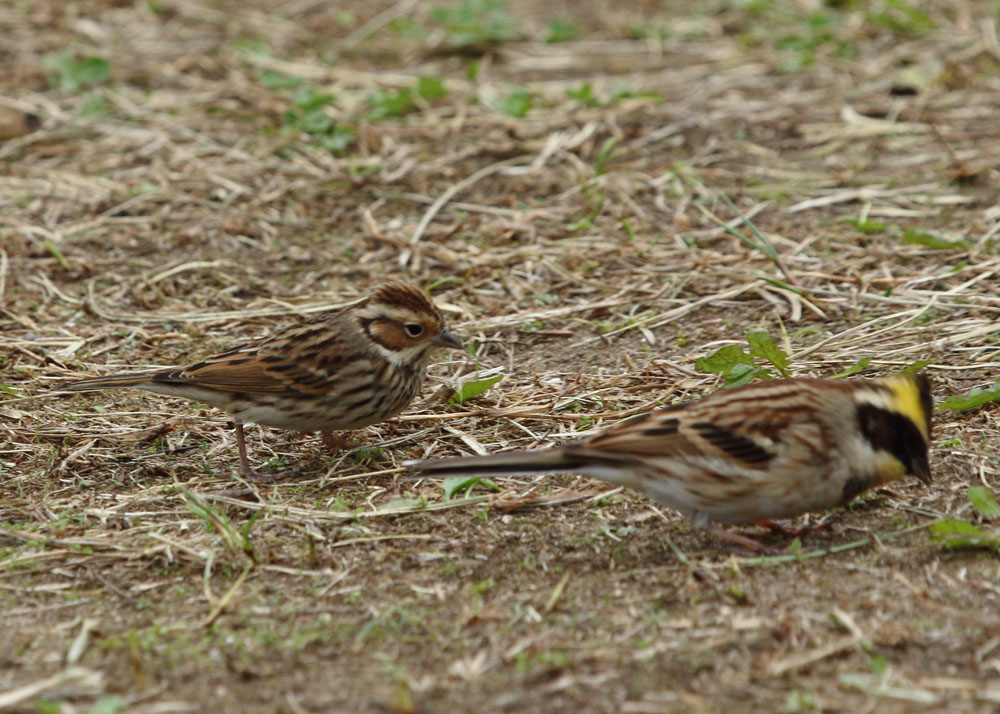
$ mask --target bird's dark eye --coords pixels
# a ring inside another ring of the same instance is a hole
[[[423,326],[418,323],[408,323],[403,326],[410,337],[416,337],[420,335],[423,331]]]

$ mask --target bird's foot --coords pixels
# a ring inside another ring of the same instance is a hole
[[[778,548],[764,544],[753,538],[729,531],[718,526],[712,526],[707,529],[711,534],[735,544],[752,552],[763,555],[779,555],[786,554],[787,550],[783,548]]]
[[[249,467],[248,465],[241,465],[238,474],[244,478],[259,483],[270,483],[279,481],[296,476],[296,472],[291,470],[273,471],[259,471]]]
[[[756,525],[766,528],[773,534],[780,535],[789,538],[799,537],[806,534],[822,530],[827,527],[827,522],[821,519],[815,522],[808,521],[801,526],[795,527],[788,526],[776,521],[768,520],[757,521]]]
[[[328,448],[337,451],[353,448],[354,445],[351,439],[338,432],[321,432],[322,443]]]

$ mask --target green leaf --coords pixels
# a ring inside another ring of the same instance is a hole
[[[242,551],[248,554],[252,559],[256,560],[252,545],[249,540],[249,527],[245,536],[241,536],[228,518],[225,513],[217,511],[210,506],[202,498],[185,487],[181,485],[181,491],[185,499],[187,508],[194,515],[201,520],[206,532],[214,532],[220,535],[226,548],[234,553]]]
[[[1000,516],[1000,509],[992,493],[988,488],[980,486],[974,486],[968,488],[967,495],[968,499],[981,515],[988,518],[994,518]]]
[[[769,371],[754,365],[736,364],[725,377],[724,384],[727,387],[731,387],[740,386],[748,383],[758,376],[767,379],[771,376]]]
[[[929,529],[932,534],[936,536],[968,535],[987,536],[988,532],[966,521],[955,519],[945,519],[931,524]]]
[[[433,76],[423,76],[419,78],[417,85],[417,92],[420,97],[429,102],[444,98],[448,93],[441,78]]]
[[[334,101],[335,95],[331,93],[316,92],[311,88],[303,92],[296,93],[293,100],[298,108],[304,113],[323,108]]]
[[[337,134],[343,130],[336,126],[335,118],[325,111],[325,107],[335,101],[335,94],[318,92],[310,86],[293,92],[291,98],[294,104],[294,108],[287,110],[282,117],[282,128],[287,130],[298,131],[308,134],[318,140],[330,140],[335,143],[344,139]],[[323,146],[329,150],[331,146]],[[349,131],[352,136],[354,131]],[[350,141],[349,135],[346,140]]]
[[[265,86],[273,90],[289,90],[298,88],[305,82],[299,77],[284,74],[270,70],[261,70],[258,74],[258,80]]]
[[[1000,548],[1000,540],[993,534],[968,522],[954,519],[949,519],[930,524],[930,539],[950,548],[969,547],[981,547],[995,549]]]
[[[70,265],[61,251],[53,242],[48,239],[43,239],[43,245],[56,259],[64,269],[70,269]]]
[[[754,238],[749,237],[717,218],[713,218],[727,233],[735,237],[752,249],[756,250],[776,264],[779,262],[779,255],[770,242],[747,216],[742,213],[728,195],[720,192],[720,196],[730,209],[736,213],[753,234]]]
[[[38,714],[61,714],[61,705],[56,701],[42,700],[35,701],[34,707]]]
[[[105,84],[111,76],[111,66],[108,60],[99,56],[78,57],[74,51],[70,50],[45,55],[42,59],[43,66],[51,72],[48,78],[49,85],[70,91],[75,91],[87,85]]]
[[[338,126],[334,126],[331,133],[313,138],[314,143],[320,147],[334,154],[342,154],[354,139],[355,131],[352,127]]]
[[[695,366],[698,370],[715,374],[727,374],[737,364],[753,365],[753,358],[737,345],[728,345],[709,355],[696,359]]]
[[[747,340],[750,345],[750,354],[768,361],[777,368],[782,375],[787,377],[790,373],[788,369],[789,361],[785,354],[774,342],[768,333],[763,330],[752,330],[747,332]]]
[[[329,115],[321,108],[315,108],[304,111],[298,121],[298,127],[302,132],[312,135],[326,135],[334,126],[335,122],[333,117]]]
[[[853,218],[842,218],[843,221],[851,225],[860,232],[864,234],[872,234],[884,232],[887,227],[887,223],[867,219],[863,221]]]
[[[443,488],[446,500],[450,500],[456,495],[468,494],[476,485],[482,485],[494,491],[500,491],[501,489],[497,484],[490,480],[479,477],[458,476],[446,478],[443,483]]]
[[[613,89],[609,98],[609,102],[617,102],[623,99],[634,98],[640,98],[647,99],[658,102],[664,101],[665,97],[661,93],[655,92],[637,92],[627,85],[620,85]]]
[[[695,362],[696,369],[710,373],[723,375],[725,387],[739,386],[749,382],[756,378],[770,379],[774,376],[770,370],[755,365],[753,357],[737,345],[728,345],[707,356],[699,358]]]
[[[259,509],[261,510],[254,511],[251,516],[238,530],[242,540],[244,550],[252,553],[253,549],[250,538],[250,533],[253,527],[259,518],[264,515],[265,511],[264,509]]]
[[[485,44],[496,44],[508,41],[515,36],[516,27],[515,18],[502,0],[463,0],[454,8],[437,7],[432,9],[429,16],[430,21],[443,27],[445,31],[449,45],[456,47]]]
[[[428,293],[438,288],[455,282],[460,283],[464,282],[464,278],[457,276],[448,276],[435,281],[430,284],[425,288]]]
[[[879,10],[872,10],[865,12],[865,19],[868,23],[885,28],[900,35],[913,36],[929,33],[935,29],[936,25],[933,19],[919,8],[910,5],[903,0],[886,0],[878,6]]]
[[[115,695],[103,696],[89,709],[88,714],[115,714],[126,709],[129,703],[123,698]]]
[[[503,379],[503,375],[496,375],[496,376],[481,380],[467,382],[457,391],[452,396],[450,400],[452,404],[461,404],[486,392],[489,388]]]
[[[100,57],[93,56],[83,58],[76,63],[75,72],[76,78],[80,85],[97,84],[101,84],[107,82],[111,75],[111,67],[110,63],[107,59]]]
[[[610,137],[603,142],[596,159],[594,169],[595,175],[599,175],[603,174],[608,160],[611,158],[614,147],[619,143],[620,137]]]
[[[921,360],[911,364],[899,372],[900,375],[907,375],[914,374],[921,371],[931,363],[931,360]]]
[[[845,370],[837,374],[833,375],[833,379],[845,378],[863,370],[870,364],[872,357],[863,357]]]
[[[380,91],[365,100],[372,109],[367,113],[370,118],[400,117],[416,108],[410,88],[402,87],[393,92]]]
[[[963,240],[951,241],[934,234],[916,229],[909,228],[904,230],[903,239],[903,243],[918,245],[934,250],[965,249],[970,248],[968,242]]]
[[[80,116],[85,117],[96,117],[102,115],[105,109],[105,104],[103,95],[97,91],[93,91],[88,94],[81,105],[80,110]]]
[[[577,89],[567,89],[564,94],[568,99],[575,100],[585,107],[593,107],[598,106],[599,102],[593,91],[593,87],[590,82],[586,82]]]
[[[938,408],[953,410],[964,410],[973,409],[993,401],[1000,399],[1000,381],[998,381],[993,388],[989,389],[976,388],[972,390],[965,396],[956,396],[945,400],[937,404]]]
[[[499,109],[506,115],[516,118],[521,118],[525,117],[532,107],[534,97],[533,93],[523,88],[517,88],[499,103]]]
[[[571,41],[577,38],[579,32],[576,26],[571,20],[557,18],[550,21],[545,39],[545,43],[555,43]]]
[[[782,281],[772,278],[764,276],[758,276],[758,279],[768,283],[780,289],[782,289],[797,295],[801,297],[805,297],[804,292],[800,289],[792,286]]]

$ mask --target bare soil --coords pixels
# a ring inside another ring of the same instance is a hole
[[[995,2],[709,2],[692,14],[683,3],[532,2],[85,1],[0,4],[0,106],[39,115],[38,130],[0,142],[0,659],[0,709],[29,712],[915,712],[994,712],[1000,705],[1000,570],[995,546],[951,548],[933,537],[933,524],[952,518],[996,535],[998,527],[969,503],[969,486],[998,490],[999,403],[935,413],[934,485],[906,480],[826,515],[826,528],[794,540],[745,529],[790,553],[767,558],[737,551],[641,496],[578,476],[506,479],[446,498],[440,483],[408,479],[398,464],[407,459],[559,443],[635,413],[722,387],[696,360],[730,344],[747,348],[747,330],[766,330],[789,357],[792,375],[833,376],[868,357],[861,379],[926,362],[939,401],[993,385],[1000,375],[999,45]],[[59,394],[61,381],[118,370],[192,362],[313,312],[355,300],[387,277],[428,285],[470,353],[442,355],[421,398],[401,417],[352,435],[355,447],[331,453],[313,436],[250,428],[252,459],[299,475],[267,484],[237,480],[235,438],[225,415],[191,402],[141,393]],[[462,405],[447,399],[462,384],[502,373],[504,380]]]

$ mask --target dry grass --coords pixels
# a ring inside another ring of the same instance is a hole
[[[794,375],[832,376],[869,357],[868,374],[892,372],[926,359],[940,399],[994,384],[1000,359],[1000,161],[995,4],[935,1],[910,14],[891,3],[812,8],[831,24],[807,23],[806,3],[719,3],[694,16],[672,14],[655,3],[506,3],[513,34],[497,44],[454,48],[458,30],[435,21],[434,3],[198,2],[38,2],[0,6],[1,105],[42,115],[41,130],[0,143],[0,353],[6,396],[0,407],[0,598],[5,610],[0,666],[0,707],[18,711],[344,711],[994,711],[1000,700],[1000,576],[995,549],[946,549],[927,535],[936,519],[981,520],[965,496],[969,485],[998,489],[996,401],[975,410],[937,412],[933,488],[907,482],[866,496],[786,558],[744,558],[637,495],[575,477],[510,480],[447,502],[438,485],[399,478],[397,464],[408,458],[560,442],[644,409],[705,393],[721,385],[694,362],[726,345],[745,345],[748,329],[766,329],[790,357]],[[471,355],[437,365],[423,400],[398,419],[357,434],[358,448],[331,455],[314,438],[252,429],[253,453],[302,476],[270,485],[234,481],[235,441],[223,415],[186,402],[133,393],[67,397],[51,393],[61,380],[125,367],[188,363],[303,314],[352,300],[383,278],[405,276],[432,289]],[[447,96],[412,94],[405,117],[377,116],[421,77],[441,80]],[[442,399],[461,383],[501,372],[504,381],[461,407]],[[94,86],[72,87],[81,57],[107,58],[112,76]],[[573,18],[575,39],[542,43],[552,18]],[[47,85],[42,57],[68,49],[62,79]],[[336,96],[310,116],[303,92]]]

